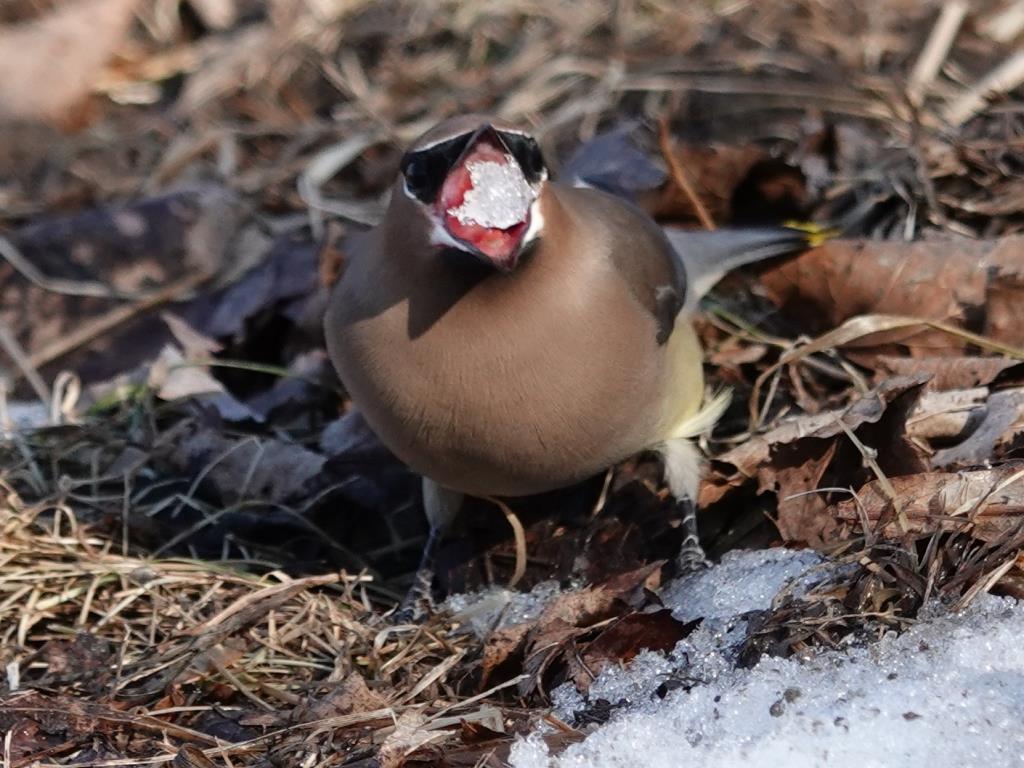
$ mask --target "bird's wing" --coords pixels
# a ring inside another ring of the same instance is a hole
[[[672,333],[686,294],[686,277],[682,264],[661,228],[641,210],[622,198],[599,190],[555,184],[551,187],[562,204],[577,220],[577,225],[594,230],[595,241],[601,244],[600,256],[608,261],[628,286],[633,296],[657,321],[657,342],[664,345]]]

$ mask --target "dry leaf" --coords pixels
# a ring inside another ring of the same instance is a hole
[[[1024,346],[1024,326],[1019,319],[1019,308],[1024,302],[1024,236],[1014,235],[994,240],[954,238],[916,242],[835,240],[784,262],[770,265],[760,276],[769,297],[811,333],[831,329],[852,317],[868,314],[897,315],[955,323],[977,333],[1011,345]],[[962,350],[967,342],[933,330],[900,330],[872,335],[870,345],[897,343],[917,356],[931,356],[940,351]]]
[[[394,730],[384,741],[377,755],[377,763],[380,768],[399,768],[413,752],[431,742],[446,738],[451,732],[442,730],[426,730],[427,719],[422,713],[412,710],[407,710],[398,717]]]
[[[184,352],[185,357],[191,360],[206,359],[223,349],[223,345],[197,331],[183,319],[172,313],[164,311],[159,314]]]
[[[987,386],[938,392],[926,390],[907,420],[907,434],[913,440],[935,446],[930,465],[935,469],[969,468],[1002,457],[1006,452],[1014,450],[1024,429],[1024,388],[1017,387],[993,392]]]
[[[783,539],[789,542],[804,542],[813,547],[824,545],[835,529],[835,522],[825,513],[828,505],[824,494],[817,492],[822,484],[822,478],[832,462],[836,452],[837,442],[829,442],[820,455],[812,455],[802,461],[796,461],[787,466],[782,466],[774,475],[774,488],[759,487],[759,492],[766,490],[776,490],[778,496],[776,524]]]
[[[716,502],[729,490],[728,486],[738,487],[768,467],[783,447],[793,445],[800,441],[828,439],[844,433],[844,427],[856,432],[863,424],[879,422],[892,402],[907,393],[919,389],[927,379],[927,376],[909,377],[893,377],[844,408],[831,410],[811,415],[802,415],[784,420],[780,425],[763,434],[755,436],[727,452],[715,457],[712,472],[702,487],[699,506],[703,507]],[[764,489],[768,485],[763,479],[759,484]]]
[[[171,345],[166,345],[150,369],[148,385],[156,390],[157,396],[168,401],[199,395],[225,393],[223,385],[212,376],[206,368],[188,363],[180,351]]]
[[[662,560],[634,570],[613,576],[601,584],[560,594],[549,603],[539,617],[531,623],[523,645],[525,657],[523,670],[529,677],[519,684],[520,694],[525,694],[541,686],[543,677],[557,661],[571,654],[574,641],[592,631],[595,624],[631,612],[646,600],[645,591],[655,588],[659,583]],[[498,639],[502,649],[512,646],[514,635],[501,635]]]
[[[588,644],[580,656],[581,662],[574,671],[573,678],[578,690],[586,690],[594,676],[607,666],[627,663],[643,650],[669,652],[695,628],[700,621],[684,623],[674,618],[670,609],[663,609],[647,613],[635,612],[626,615],[607,628],[594,640]]]
[[[828,496],[817,492],[820,487],[857,487],[870,476],[865,460],[845,434],[848,429],[874,453],[874,459],[886,475],[910,474],[928,469],[926,450],[909,438],[907,421],[916,404],[927,375],[913,377],[893,377],[846,407],[788,419],[774,429],[754,437],[716,458],[701,490],[700,503],[702,507],[719,501],[734,491],[756,483],[757,494],[774,493],[778,498],[778,531],[785,541],[820,547],[830,541],[839,530],[828,507]]]
[[[964,389],[989,385],[998,379],[1015,378],[1013,368],[1024,374],[1024,364],[1017,360],[1001,357],[985,357],[975,356],[912,358],[880,355],[874,358],[876,382],[892,376],[913,375],[927,373],[931,378],[925,385],[928,390],[945,390]]]
[[[764,150],[752,145],[732,146],[682,145],[675,151],[676,157],[698,197],[714,221],[752,223],[775,222],[799,216],[807,204],[807,193],[804,176],[800,170],[768,156]],[[643,206],[659,219],[697,221],[698,217],[691,200],[674,183],[667,183],[657,192],[648,194]]]
[[[123,40],[132,19],[137,0],[76,0],[34,21],[0,28],[0,120],[16,120],[62,122],[68,120],[68,113],[87,96],[96,78]]]
[[[481,663],[481,675],[480,690],[486,689],[495,670],[521,653],[524,647],[524,642],[531,628],[531,623],[522,623],[494,631],[487,639],[483,649],[483,655]]]
[[[1024,522],[1024,462],[1011,462],[996,468],[954,473],[925,473],[889,479],[897,500],[908,522],[910,532],[923,537],[940,530],[958,530],[971,522],[974,537],[992,542],[999,541]],[[872,481],[857,491],[855,498],[839,502],[830,510],[838,519],[857,526],[866,518],[872,525],[874,533],[890,538],[899,538],[902,534],[892,512],[892,500],[878,481]]]
[[[296,706],[292,716],[293,722],[302,723],[360,712],[369,712],[385,708],[387,703],[384,697],[369,688],[361,675],[352,671],[347,677],[340,681],[332,683],[327,686],[321,686],[305,701]]]
[[[997,456],[997,447],[1012,442],[1024,429],[1024,390],[1016,389],[992,393],[979,411],[979,421],[969,436],[956,445],[936,451],[932,459],[932,467],[939,468],[967,467],[989,461]]]

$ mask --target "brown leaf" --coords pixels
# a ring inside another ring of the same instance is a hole
[[[778,529],[784,541],[820,546],[830,541],[838,530],[829,507],[829,496],[824,493],[814,493],[821,487],[856,487],[873,475],[858,450],[846,436],[847,429],[875,453],[875,461],[886,475],[901,475],[929,469],[926,451],[907,435],[907,420],[918,399],[926,376],[893,377],[844,408],[790,418],[774,429],[753,438],[716,458],[701,490],[700,506],[712,505],[737,489],[756,484],[757,494],[774,493],[778,500]]]
[[[356,672],[352,672],[343,680],[322,686],[307,700],[296,706],[292,716],[293,722],[304,723],[327,718],[361,712],[367,712],[382,709],[388,705],[384,697],[369,688],[364,678]]]
[[[551,602],[537,619],[536,626],[540,631],[530,639],[536,645],[546,625],[560,621],[574,627],[586,627],[611,616],[617,604],[626,605],[637,600],[637,591],[645,587],[656,588],[662,562],[658,562],[624,573],[614,575],[601,584],[574,591],[562,593]]]
[[[696,194],[715,222],[779,221],[799,215],[806,203],[807,193],[804,177],[800,170],[768,156],[762,148],[752,145],[679,145],[675,154]],[[699,221],[698,216],[689,197],[672,182],[668,182],[657,191],[645,195],[644,207],[656,218],[677,221]]]
[[[1008,369],[1019,368],[1024,374],[1024,364],[1017,360],[1001,357],[985,357],[975,356],[912,358],[881,355],[874,358],[876,381],[880,382],[887,377],[923,374],[928,373],[931,378],[926,384],[926,389],[939,391],[970,388],[989,385],[998,378],[1003,379],[1005,374],[1012,376],[1013,372]]]
[[[487,639],[483,649],[483,655],[481,663],[481,675],[480,690],[486,689],[493,673],[500,667],[517,655],[522,653],[525,639],[532,625],[528,623],[522,623],[494,631]]]
[[[908,522],[910,532],[919,536],[928,535],[937,531],[962,529],[968,523],[973,524],[972,535],[986,541],[998,541],[1024,522],[1024,463],[1012,462],[995,468],[955,473],[936,472],[889,478],[897,500]],[[860,488],[854,498],[837,503],[829,511],[840,520],[857,527],[864,518],[871,523],[875,532],[889,538],[901,538],[901,532],[892,512],[892,501],[877,479]],[[884,520],[883,528],[877,530],[878,523]]]
[[[461,739],[464,744],[479,744],[497,741],[510,741],[512,737],[505,733],[491,729],[481,723],[472,721],[464,720],[460,722],[460,735]]]
[[[1014,389],[992,393],[980,410],[980,421],[967,438],[956,445],[936,451],[932,459],[932,467],[939,468],[966,467],[989,461],[996,455],[997,445],[1009,443],[1024,430],[1024,389]]]
[[[102,69],[122,42],[132,19],[137,0],[76,0],[32,22],[0,28],[0,119],[56,122],[68,120],[69,111],[80,103],[89,93]]]
[[[526,639],[523,671],[530,677],[519,685],[520,692],[524,695],[540,687],[542,679],[553,664],[570,652],[574,640],[588,632],[593,625],[631,610],[646,600],[644,589],[652,589],[657,586],[663,561],[659,561],[638,569],[613,576],[601,584],[578,590],[562,593],[549,604],[534,623]]]
[[[820,546],[829,539],[835,528],[835,522],[825,513],[828,506],[825,494],[815,492],[821,485],[822,478],[835,456],[837,444],[830,441],[819,456],[811,456],[802,461],[796,461],[774,473],[774,478],[778,496],[777,518],[776,523],[783,540],[790,542],[804,542],[811,546]]]
[[[1024,388],[1019,387],[992,392],[986,387],[924,392],[907,421],[907,434],[916,442],[936,445],[930,463],[933,469],[968,468],[1002,457],[1017,447],[1024,428]]]
[[[579,691],[587,690],[593,677],[608,665],[628,662],[643,650],[658,651],[670,651],[695,628],[698,622],[684,623],[674,618],[670,609],[664,609],[648,613],[635,612],[625,616],[611,625],[586,646],[581,655],[582,664],[573,678]]]
[[[989,392],[987,387],[944,391],[925,391],[907,422],[907,432],[911,439],[928,442],[939,441],[949,444],[970,435],[985,405]]]
[[[767,157],[764,151],[754,146],[718,147],[678,145],[674,153],[700,200],[714,221],[728,221],[733,192],[753,166]],[[654,217],[672,219],[699,220],[689,197],[669,180],[646,206]]]
[[[926,376],[891,378],[844,408],[830,410],[811,415],[803,415],[788,419],[768,432],[755,436],[729,451],[716,457],[713,464],[713,470],[702,486],[699,505],[703,507],[718,501],[732,488],[744,485],[749,479],[757,477],[760,472],[771,467],[774,458],[783,447],[804,441],[829,439],[844,433],[844,426],[854,432],[866,423],[879,423],[890,404],[904,394],[921,387],[926,380]],[[762,489],[775,481],[770,478],[759,482]]]
[[[1024,345],[1024,324],[1019,323],[1019,308],[1024,300],[1024,236],[1016,235],[994,240],[955,238],[919,242],[834,240],[783,263],[770,263],[761,278],[769,297],[811,333],[827,330],[854,316],[868,314],[899,315],[953,323],[996,340],[1013,345]],[[899,345],[918,357],[964,349],[968,342],[930,329],[900,330],[874,334],[858,342],[859,346]]]

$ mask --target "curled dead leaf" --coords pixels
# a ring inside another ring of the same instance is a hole
[[[925,386],[927,390],[941,391],[986,386],[997,380],[1015,379],[1024,372],[1024,364],[1017,360],[1003,357],[992,357],[972,356],[913,358],[880,355],[874,359],[877,381],[891,376],[912,375],[927,373],[931,377]]]
[[[519,684],[520,692],[524,695],[542,687],[542,679],[554,665],[570,656],[572,644],[590,634],[605,621],[634,612],[646,599],[646,591],[658,586],[663,560],[635,570],[613,576],[602,583],[582,589],[563,592],[551,600],[537,619],[497,630],[486,641],[482,666],[483,685],[490,681],[497,669],[511,664],[522,657],[522,670],[528,677]]]
[[[855,316],[868,314],[899,315],[955,324],[1005,344],[1024,345],[1024,326],[1019,321],[1019,308],[1024,300],[1024,236],[1015,235],[993,240],[953,238],[915,242],[834,240],[789,260],[768,265],[761,278],[769,297],[805,328],[817,332],[834,327]],[[896,344],[919,357],[966,348],[968,342],[930,329],[899,328],[861,341],[862,345]]]
[[[682,622],[674,618],[670,609],[661,609],[649,613],[637,612],[628,614],[612,624],[587,645],[579,657],[578,663],[573,665],[573,678],[578,690],[585,691],[596,674],[609,665],[616,665],[628,662],[643,650],[668,652],[672,650],[678,642],[688,636],[701,621]]]
[[[1024,523],[1024,462],[1011,462],[999,467],[954,473],[944,472],[922,473],[889,479],[899,504],[908,522],[910,533],[922,536],[945,530],[958,530],[969,527],[973,536],[986,541],[998,541]],[[892,515],[893,501],[878,481],[872,481],[857,491],[854,498],[839,502],[830,510],[838,519],[856,527],[866,520],[875,533],[891,539],[900,536],[899,527]]]
[[[481,664],[481,690],[486,689],[495,671],[518,655],[522,653],[526,637],[531,628],[530,623],[522,623],[497,630],[488,637],[483,650],[483,656]]]
[[[773,429],[752,438],[714,459],[700,494],[700,507],[714,504],[736,490],[756,484],[757,493],[774,492],[778,498],[778,529],[784,540],[820,545],[831,538],[836,528],[833,515],[829,514],[827,497],[817,492],[827,474],[829,487],[859,485],[867,478],[867,469],[845,436],[847,432],[859,434],[861,440],[877,453],[876,461],[887,474],[900,475],[928,469],[925,449],[907,436],[907,420],[916,403],[928,375],[892,377],[845,407],[789,418]]]

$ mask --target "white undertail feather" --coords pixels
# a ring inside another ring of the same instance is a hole
[[[722,389],[706,398],[704,402],[696,413],[677,425],[668,439],[691,438],[696,437],[710,430],[722,416],[730,404],[732,395],[731,390],[727,389]]]
[[[674,497],[678,499],[687,498],[696,504],[700,481],[703,458],[692,439],[710,430],[723,414],[731,401],[731,391],[726,389],[711,395],[694,415],[677,426],[672,436],[657,447],[665,465],[665,478]]]

